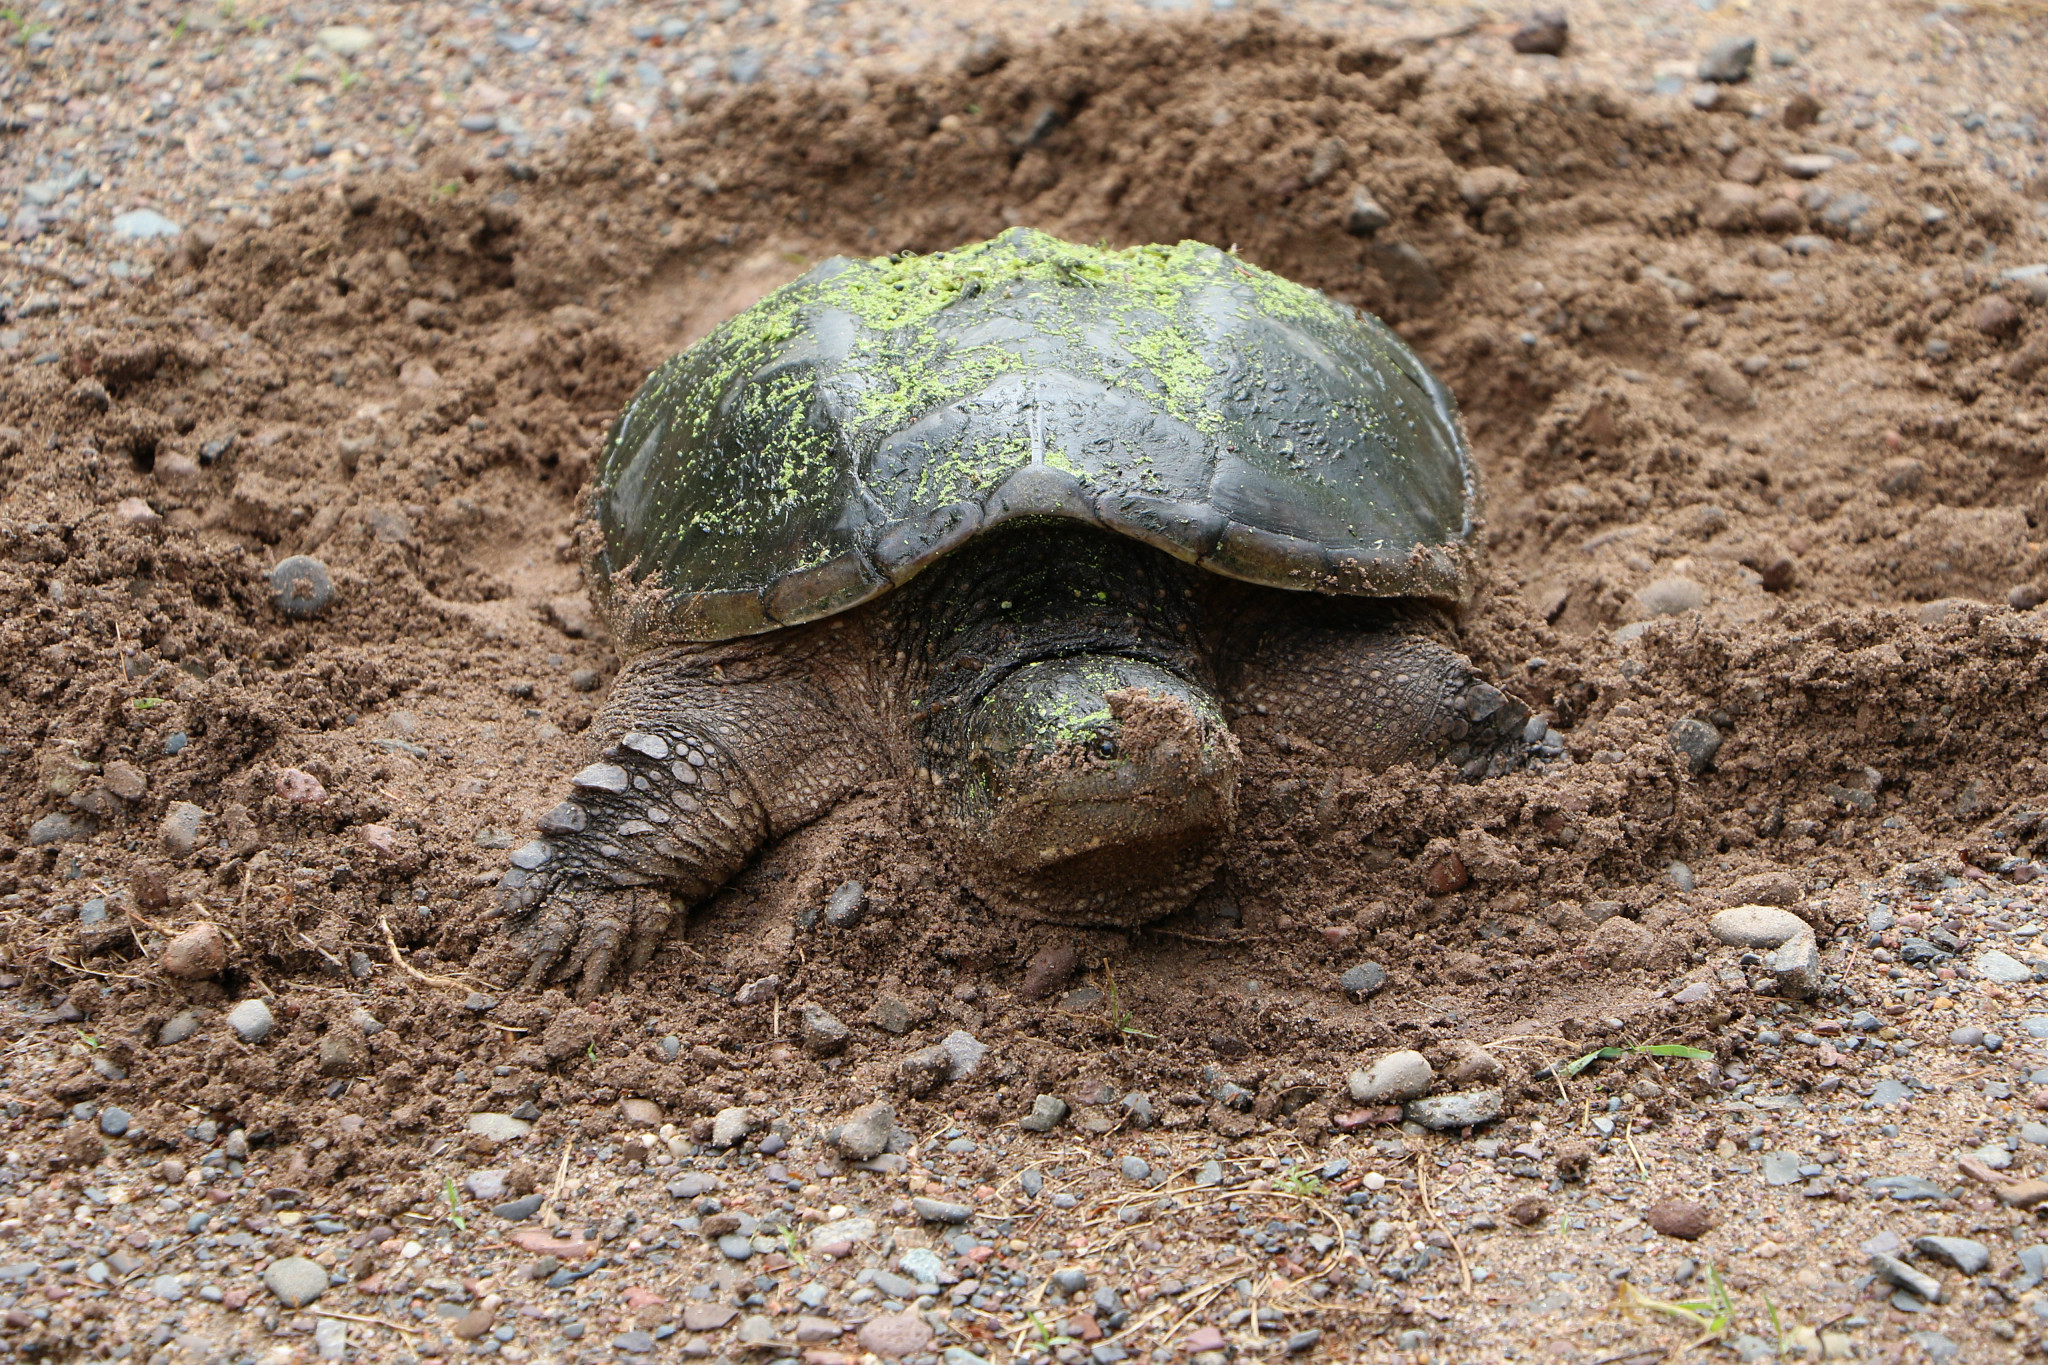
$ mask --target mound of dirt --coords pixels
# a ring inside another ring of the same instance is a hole
[[[1708,1021],[1670,997],[1711,973],[1704,913],[1757,874],[1790,870],[1792,902],[1826,934],[1857,909],[1846,881],[1904,861],[2023,854],[2040,837],[2043,673],[2042,416],[2048,331],[2031,292],[2037,221],[2002,190],[1954,171],[1838,160],[1768,120],[1649,112],[1606,94],[1527,94],[1262,21],[1139,30],[1086,27],[983,73],[741,95],[659,142],[611,129],[536,167],[462,163],[282,204],[83,324],[25,323],[37,356],[0,393],[4,944],[9,967],[65,1017],[90,1017],[108,1067],[77,1066],[37,1102],[52,1116],[92,1094],[169,1133],[199,1112],[286,1141],[348,1113],[363,1121],[310,1157],[306,1178],[376,1195],[394,1180],[388,1137],[531,1101],[544,1122],[602,1132],[621,1096],[701,1115],[770,1095],[821,1114],[904,1088],[899,1058],[960,1028],[989,1045],[989,1062],[931,1104],[1015,1119],[1044,1091],[1089,1103],[1146,1089],[1164,1125],[1326,1133],[1352,1109],[1341,1080],[1360,1049],[1523,1034],[1586,1038],[1661,1019],[1669,1038],[1703,1037]],[[1491,588],[1465,623],[1464,648],[1556,728],[1568,756],[1544,770],[1458,787],[1435,773],[1334,774],[1277,724],[1245,717],[1242,831],[1214,888],[1183,916],[1133,933],[1056,933],[989,913],[951,879],[894,788],[879,788],[766,854],[690,922],[634,986],[583,1009],[465,975],[490,933],[485,890],[580,754],[612,655],[577,579],[573,502],[610,421],[650,367],[822,256],[941,249],[1021,223],[1112,245],[1199,237],[1387,318],[1459,394],[1486,480]],[[325,562],[334,601],[310,618],[283,614],[268,575],[291,554]],[[199,920],[227,932],[227,966],[194,982],[165,970],[164,943]],[[855,1026],[843,1054],[807,1056],[793,1021],[812,1004]],[[217,1024],[232,1000],[266,999],[274,1026],[256,1046]],[[846,882],[865,910],[820,918]]]

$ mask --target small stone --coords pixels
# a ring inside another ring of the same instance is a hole
[[[1650,1226],[1662,1235],[1676,1239],[1690,1241],[1696,1240],[1718,1226],[1719,1219],[1702,1203],[1672,1196],[1653,1204],[1643,1215]]]
[[[186,1010],[175,1015],[164,1023],[158,1031],[158,1046],[171,1046],[190,1038],[199,1029],[199,1018],[193,1010]]]
[[[123,240],[138,241],[167,239],[180,235],[183,230],[180,224],[160,213],[147,209],[138,209],[117,216],[111,221],[110,228],[112,235]]]
[[[1726,84],[1740,83],[1748,78],[1753,64],[1757,43],[1753,36],[1730,36],[1717,41],[1702,57],[1697,68],[1698,78],[1703,81]]]
[[[44,816],[31,825],[28,834],[30,844],[37,847],[65,843],[90,837],[94,825],[89,819],[60,812]]]
[[[878,1232],[877,1224],[872,1219],[864,1217],[850,1217],[823,1224],[812,1230],[807,1239],[813,1251],[835,1245],[851,1246],[875,1240]]]
[[[1907,1202],[1928,1199],[1939,1200],[1949,1198],[1951,1193],[1941,1185],[1921,1177],[1911,1176],[1880,1176],[1864,1181],[1864,1188],[1874,1194],[1883,1194],[1898,1202]]]
[[[2023,319],[2019,309],[2004,295],[1990,295],[1979,301],[1972,315],[1972,323],[1981,333],[1998,338],[2008,337],[2018,330]]]
[[[341,1320],[323,1317],[316,1320],[314,1330],[315,1349],[319,1359],[327,1361],[339,1361],[347,1359],[347,1323]],[[202,1290],[202,1297],[206,1296]]]
[[[494,1143],[502,1143],[522,1138],[531,1132],[532,1124],[528,1121],[516,1118],[511,1115],[497,1112],[479,1112],[469,1116],[465,1125],[467,1131]]]
[[[327,1269],[307,1257],[293,1256],[273,1262],[261,1274],[262,1283],[287,1307],[295,1309],[305,1307],[320,1298],[330,1285]]]
[[[1538,11],[1512,33],[1509,39],[1512,50],[1520,54],[1558,56],[1566,49],[1569,39],[1569,28],[1567,16],[1563,11]]]
[[[1539,1195],[1532,1194],[1521,1197],[1508,1206],[1506,1212],[1511,1220],[1523,1227],[1533,1227],[1543,1222],[1554,1211],[1554,1207],[1549,1200]]]
[[[1355,189],[1344,214],[1343,225],[1346,232],[1355,236],[1370,237],[1391,222],[1391,215],[1366,189],[1360,187]]]
[[[1795,179],[1809,180],[1817,178],[1832,170],[1839,164],[1834,157],[1824,154],[1790,154],[1779,158],[1779,168],[1788,176]]]
[[[1120,1169],[1125,1178],[1140,1182],[1148,1180],[1152,1174],[1150,1165],[1143,1158],[1133,1155],[1127,1155],[1120,1160]]]
[[[1708,771],[1723,742],[1723,737],[1717,728],[1705,720],[1689,717],[1676,722],[1670,733],[1672,748],[1685,759],[1689,770],[1695,777]]]
[[[1035,1097],[1030,1113],[1020,1121],[1020,1127],[1026,1131],[1043,1133],[1052,1131],[1065,1121],[1070,1109],[1065,1101],[1054,1095],[1041,1093]]]
[[[801,1038],[805,1050],[814,1056],[822,1057],[834,1055],[843,1050],[851,1036],[849,1028],[821,1006],[805,1005],[802,1009],[800,1019]]]
[[[951,1061],[943,1048],[935,1045],[909,1054],[898,1060],[897,1067],[898,1079],[906,1091],[914,1097],[926,1096],[946,1080],[951,1067]]]
[[[594,669],[584,668],[575,670],[570,674],[569,683],[571,690],[580,693],[588,693],[596,691],[601,687],[603,679],[601,673]]]
[[[1043,946],[1033,954],[1019,988],[1019,994],[1027,999],[1041,999],[1062,985],[1079,966],[1079,953],[1070,943],[1055,943]]]
[[[1284,1355],[1293,1356],[1300,1355],[1312,1350],[1321,1343],[1323,1333],[1318,1329],[1308,1329],[1289,1336],[1283,1346]]]
[[[208,813],[196,804],[184,801],[170,803],[160,824],[159,834],[164,847],[175,856],[183,857],[193,852],[198,845],[200,827]]]
[[[352,57],[368,50],[375,43],[375,35],[369,28],[358,25],[334,25],[320,28],[315,35],[320,45],[339,56]]]
[[[947,1080],[957,1081],[967,1078],[975,1072],[988,1051],[987,1046],[963,1030],[955,1030],[943,1038],[938,1045],[944,1051],[948,1061]]]
[[[2002,984],[2016,984],[2031,980],[2033,975],[2032,969],[2003,951],[1992,949],[1981,954],[1973,960],[1972,967],[1983,979]]]
[[[725,1304],[693,1301],[685,1305],[682,1324],[685,1330],[694,1333],[722,1330],[733,1322],[738,1315],[737,1309]]]
[[[1446,1130],[1478,1126],[1495,1120],[1503,1113],[1504,1097],[1500,1089],[1481,1089],[1431,1097],[1410,1102],[1405,1109],[1405,1118],[1434,1130]]]
[[[860,1329],[857,1340],[860,1348],[886,1360],[894,1360],[921,1353],[928,1349],[933,1337],[932,1328],[914,1311],[881,1315],[871,1319]]]
[[[1766,905],[1744,905],[1720,911],[1710,920],[1710,931],[1719,942],[1732,946],[1759,949],[1775,949],[1801,935],[1811,935],[1812,931],[1805,921],[1788,910]]]
[[[495,1203],[503,1200],[507,1191],[508,1170],[500,1168],[475,1171],[465,1175],[462,1184],[464,1192],[472,1198],[484,1203]]]
[[[914,1212],[925,1221],[949,1224],[964,1224],[972,1215],[972,1209],[964,1204],[919,1196],[911,1201]]]
[[[1777,978],[1776,993],[1786,998],[1803,999],[1817,991],[1822,982],[1821,964],[1817,941],[1809,929],[1795,935],[1770,953],[1765,962],[1765,968]]]
[[[755,1253],[751,1238],[735,1233],[729,1233],[716,1238],[716,1245],[721,1254],[731,1261],[742,1262],[750,1258]]]
[[[1637,605],[1643,616],[1649,618],[1680,615],[1700,608],[1704,602],[1704,590],[1700,584],[1688,578],[1680,577],[1669,577],[1651,582],[1637,594]],[[1748,392],[1745,384],[1743,392]]]
[[[1787,1186],[1799,1183],[1802,1179],[1798,1168],[1804,1163],[1797,1153],[1778,1151],[1764,1154],[1760,1162],[1761,1173],[1767,1185],[1777,1187]]]
[[[1349,968],[1340,976],[1338,984],[1343,991],[1354,1000],[1363,1001],[1385,987],[1388,980],[1388,973],[1382,965],[1376,962],[1364,962]]]
[[[734,995],[734,1003],[741,1006],[749,1006],[771,1001],[778,992],[781,984],[780,976],[771,975],[751,981],[742,986]]]
[[[1425,1095],[1434,1080],[1434,1069],[1421,1053],[1409,1049],[1386,1054],[1376,1060],[1370,1068],[1352,1072],[1347,1081],[1349,1093],[1354,1102],[1367,1105],[1386,1105],[1402,1103]]]
[[[896,1115],[893,1106],[884,1101],[877,1101],[862,1108],[827,1133],[827,1142],[857,1160],[869,1160],[881,1154],[886,1148],[890,1134],[895,1125]]]
[[[1874,1254],[1870,1258],[1870,1268],[1882,1280],[1917,1297],[1927,1303],[1940,1303],[1944,1297],[1940,1282],[1890,1255]]]
[[[2030,583],[2014,586],[2007,594],[2008,605],[2018,611],[2030,611],[2048,600],[2048,590],[2037,584]]]
[[[718,1111],[713,1120],[711,1139],[712,1145],[722,1150],[736,1146],[745,1140],[759,1125],[759,1118],[753,1110],[743,1107],[728,1107]]]
[[[288,768],[278,771],[273,780],[273,789],[277,796],[293,805],[314,805],[326,803],[328,794],[324,786],[316,776],[299,768]]]
[[[131,1116],[124,1110],[113,1105],[101,1110],[98,1119],[100,1131],[106,1136],[117,1138],[124,1136],[129,1130],[131,1123]]]
[[[1478,1044],[1468,1039],[1453,1038],[1444,1045],[1451,1058],[1443,1074],[1448,1085],[1461,1089],[1479,1086],[1495,1080],[1502,1074],[1503,1068],[1499,1060]]]
[[[1986,1032],[1980,1027],[1973,1025],[1967,1025],[1952,1030],[1948,1037],[1949,1044],[1958,1048],[1973,1049],[1982,1045]]]
[[[493,1208],[494,1215],[508,1222],[520,1222],[532,1217],[538,1212],[545,1198],[537,1191],[517,1199],[497,1204]]]
[[[327,609],[335,596],[332,578],[323,562],[311,556],[294,555],[278,563],[270,573],[272,600],[279,611],[288,618],[301,620],[316,617]]]
[[[242,1001],[229,1012],[227,1019],[229,1026],[241,1040],[247,1043],[258,1043],[268,1037],[275,1027],[274,1017],[268,1005],[262,999],[250,998]]]
[[[1966,1275],[1976,1275],[1987,1269],[1990,1263],[1990,1250],[1982,1243],[1966,1238],[1940,1236],[1920,1236],[1913,1241],[1914,1248],[1923,1255],[1931,1256],[1946,1263]]]
[[[864,885],[857,881],[849,881],[840,885],[833,893],[828,902],[824,916],[827,924],[837,929],[850,929],[857,926],[864,916],[866,905],[866,893]]]
[[[656,1128],[664,1121],[664,1112],[659,1104],[643,1098],[628,1098],[620,1102],[620,1114],[630,1123],[643,1128]]]
[[[1071,1297],[1086,1291],[1090,1283],[1090,1279],[1086,1271],[1079,1267],[1066,1267],[1054,1272],[1050,1279],[1050,1287],[1062,1294]]]
[[[358,1075],[367,1069],[370,1057],[367,1041],[358,1029],[346,1024],[342,1024],[330,1028],[321,1036],[318,1052],[317,1069],[320,1075],[331,1077],[348,1077]]]

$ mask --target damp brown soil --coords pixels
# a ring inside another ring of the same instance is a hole
[[[1013,1123],[1049,1092],[1101,1129],[1101,1097],[1147,1092],[1163,1130],[1317,1145],[1377,1120],[1345,1095],[1344,1074],[1381,1049],[1500,1041],[1510,1139],[1558,1094],[1533,1068],[1584,1045],[1646,1039],[1715,1049],[1768,1001],[1719,991],[1695,1006],[1672,998],[1729,967],[1706,917],[1760,874],[1784,873],[1827,953],[1866,915],[1861,886],[1911,867],[1997,877],[2035,852],[2044,782],[2043,468],[2048,321],[2006,269],[2042,255],[2033,206],[1963,169],[1837,161],[1811,179],[1781,169],[1803,144],[1774,119],[1647,109],[1605,92],[1524,93],[1289,28],[1237,21],[1138,30],[1086,27],[987,72],[747,93],[656,139],[601,129],[533,169],[461,160],[295,200],[83,318],[25,323],[28,356],[0,389],[0,933],[15,989],[43,1026],[76,1015],[93,1048],[14,1090],[14,1143],[55,1146],[74,1103],[118,1105],[172,1144],[200,1115],[294,1153],[299,1184],[398,1213],[422,1200],[418,1149],[477,1111],[536,1105],[543,1133],[604,1137],[625,1098],[651,1099],[683,1126],[743,1103],[826,1117],[890,1094],[906,1129]],[[575,495],[616,412],[653,365],[825,256],[939,250],[1020,224],[1111,245],[1199,238],[1386,318],[1458,394],[1484,477],[1486,587],[1460,627],[1464,650],[1562,735],[1563,760],[1468,786],[1435,772],[1335,770],[1278,718],[1247,718],[1239,827],[1214,886],[1181,915],[1129,933],[1055,930],[1004,918],[961,891],[893,788],[877,787],[760,856],[626,988],[581,1008],[475,977],[491,881],[575,768],[615,659],[581,588],[573,539]],[[976,1075],[920,1098],[903,1092],[897,1060],[959,1028],[990,1048]],[[331,570],[333,605],[305,621],[279,614],[268,571],[302,553]],[[226,970],[194,984],[162,970],[165,939],[201,919],[228,932]],[[798,1047],[792,1020],[817,1003],[854,1027],[851,1047],[823,1062]],[[219,1023],[238,998],[268,1001],[276,1030],[252,1047]],[[817,913],[844,882],[864,884],[867,917],[841,929]],[[1370,236],[1345,230],[1361,189],[1388,219]],[[183,852],[164,833],[181,802],[203,811]],[[1386,985],[1354,999],[1338,979],[1370,961]],[[198,1033],[160,1047],[165,1021],[196,1008]],[[1705,1070],[1670,1066],[1675,1093],[1709,1093]],[[287,769],[318,779],[325,801],[293,801]],[[357,1008],[388,1025],[359,1051]]]

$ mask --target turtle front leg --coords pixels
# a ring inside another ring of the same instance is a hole
[[[820,817],[863,779],[862,745],[849,743],[848,724],[810,670],[780,666],[762,651],[662,650],[634,660],[618,679],[592,732],[600,736],[595,759],[572,778],[570,794],[538,820],[540,837],[516,850],[499,885],[496,913],[509,919],[510,946],[524,966],[523,989],[537,989],[553,979],[576,978],[579,998],[601,991],[616,969],[627,975],[643,966],[661,945],[679,903],[704,901],[769,841]]]
[[[1530,713],[1522,703],[1478,676],[1467,659],[1425,635],[1397,629],[1354,630],[1304,625],[1278,629],[1259,642],[1256,651],[1238,661],[1232,697],[1235,713],[1263,718],[1254,724],[1283,747],[1297,739],[1327,750],[1340,763],[1376,771],[1400,762],[1451,763],[1465,779],[1474,781],[1519,768],[1533,752],[1526,734]]]

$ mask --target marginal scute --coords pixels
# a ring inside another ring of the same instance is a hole
[[[601,461],[590,509],[600,531],[589,566],[594,590],[627,652],[668,641],[726,639],[832,615],[891,590],[980,533],[1013,520],[1055,518],[1106,527],[1214,571],[1269,586],[1335,594],[1464,600],[1474,582],[1468,542],[1477,515],[1469,452],[1449,393],[1383,323],[1199,242],[1107,251],[1016,228],[990,241],[936,255],[829,261],[732,320],[652,374],[620,418]]]

